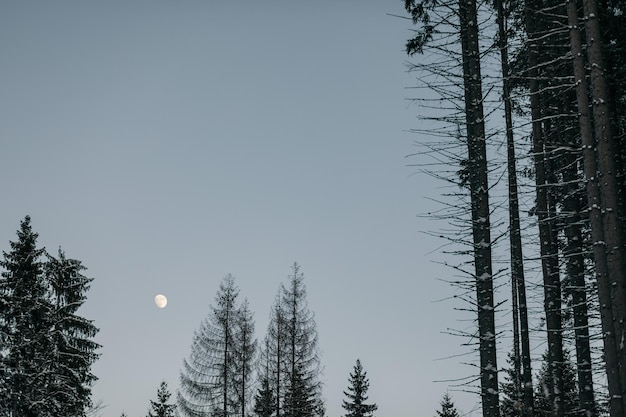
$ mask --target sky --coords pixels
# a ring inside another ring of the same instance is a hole
[[[0,6],[0,176],[3,180],[0,213],[0,248],[7,252],[23,217],[29,214],[40,245],[55,253],[60,245],[68,257],[81,260],[94,281],[81,313],[101,329],[95,340],[103,346],[92,370],[99,379],[93,390],[93,400],[102,403],[101,417],[144,416],[162,380],[175,392],[182,361],[188,356],[194,331],[209,312],[221,279],[231,272],[255,315],[257,339],[264,337],[272,302],[294,262],[300,263],[318,328],[327,416],[340,417],[349,374],[359,357],[370,379],[370,400],[378,404],[378,417],[432,416],[449,384],[432,381],[462,377],[471,372],[459,358],[439,360],[465,351],[445,329],[469,327],[449,302],[434,302],[450,295],[449,272],[435,262],[440,241],[423,233],[433,227],[419,215],[432,209],[438,185],[408,166],[415,136],[407,131],[418,126],[415,107],[407,100],[414,75],[407,73],[404,41],[411,36],[410,22],[392,15],[403,15],[402,1],[349,0],[289,1],[59,1],[3,2]],[[476,396],[452,393],[462,411],[470,412],[479,400]],[[157,309],[152,299],[160,292],[169,298],[166,309]]]

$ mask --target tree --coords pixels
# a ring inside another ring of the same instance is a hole
[[[175,417],[176,404],[168,404],[169,399],[171,395],[168,389],[166,381],[162,381],[159,388],[157,392],[157,401],[150,400],[150,406],[147,417]]]
[[[451,17],[458,20],[458,25],[454,23],[453,36],[460,41],[463,107],[464,118],[458,121],[459,130],[464,129],[459,135],[464,137],[468,156],[461,160],[459,174],[461,178],[461,185],[469,192],[472,240],[473,272],[477,317],[480,370],[481,400],[484,417],[499,417],[498,384],[493,282],[492,249],[490,218],[488,167],[486,143],[484,100],[481,71],[481,52],[479,42],[479,23],[476,0],[459,0],[457,4],[426,0],[404,0],[405,9],[411,15],[413,23],[422,25],[416,36],[408,41],[406,45],[408,54],[422,53],[427,45],[437,34],[444,38],[450,36],[449,30],[438,32],[437,27],[442,21],[431,21],[431,17],[440,18],[454,9]],[[443,78],[449,79],[454,70],[446,69]],[[443,26],[449,23],[445,20]]]
[[[0,359],[2,387],[1,400],[4,415],[33,416],[47,411],[41,406],[45,401],[45,381],[40,371],[47,368],[48,359],[44,353],[50,351],[51,345],[48,334],[52,306],[46,297],[47,293],[43,272],[44,265],[41,259],[45,249],[36,247],[38,234],[32,231],[30,217],[26,216],[17,232],[18,240],[10,243],[11,249],[10,253],[3,252],[3,260],[0,264],[5,270],[0,281],[0,302],[2,314],[0,325],[3,338],[3,346]]]
[[[367,374],[364,370],[359,359],[357,359],[352,373],[350,373],[349,380],[348,392],[344,391],[344,395],[347,395],[349,401],[343,400],[342,406],[347,412],[344,417],[372,417],[374,411],[376,411],[378,407],[375,403],[371,404],[365,403],[368,399],[367,392],[369,388],[369,379],[367,378]]]
[[[54,345],[52,365],[49,371],[51,376],[48,386],[48,398],[54,404],[60,404],[60,414],[70,416],[81,415],[92,406],[91,395],[91,386],[97,379],[91,371],[91,366],[99,356],[96,352],[101,346],[91,339],[100,331],[91,321],[77,315],[77,311],[87,299],[86,294],[93,279],[85,276],[80,272],[86,269],[79,260],[66,258],[64,252],[59,249],[58,258],[49,255],[44,269],[47,281],[51,287],[53,300],[52,326],[49,333]]]
[[[257,345],[257,341],[254,337],[255,329],[253,315],[249,308],[247,298],[238,309],[237,314],[234,335],[233,365],[234,369],[234,389],[237,401],[240,406],[239,415],[245,417],[248,406],[251,402],[252,377],[253,365],[256,353]]]
[[[443,397],[441,403],[441,410],[437,410],[437,417],[461,417],[457,410],[449,394],[447,392]]]
[[[84,304],[91,280],[81,273],[85,268],[80,261],[66,258],[63,252],[59,250],[59,258],[45,254],[45,249],[36,247],[37,234],[32,231],[30,217],[26,216],[18,231],[18,242],[10,242],[12,251],[4,254],[4,259],[0,264],[5,269],[0,280],[0,333],[3,347],[0,353],[0,414],[27,416],[84,416],[92,408],[91,387],[96,378],[91,371],[91,366],[99,356],[96,351],[100,346],[91,339],[99,332],[92,322],[77,314],[78,309]],[[42,258],[44,254],[48,257],[45,263]]]
[[[239,291],[235,284],[235,278],[229,273],[220,284],[215,300],[215,307],[211,307],[211,313],[201,324],[199,330],[194,333],[189,359],[184,361],[180,376],[181,387],[178,393],[178,408],[183,414],[191,417],[209,415],[217,417],[224,417],[242,413],[246,406],[250,364],[253,357],[253,326],[251,315],[245,306],[245,319],[241,318],[242,309],[236,304]]]
[[[255,396],[254,410],[255,414],[259,417],[271,417],[275,410],[275,402],[274,393],[270,385],[269,377],[263,377],[261,381],[261,385],[258,390]]]
[[[321,396],[321,383],[319,379],[321,368],[318,347],[318,335],[313,313],[309,310],[306,299],[306,288],[303,281],[304,277],[298,264],[294,263],[292,267],[293,274],[289,276],[289,282],[287,286],[281,286],[281,304],[284,315],[284,349],[285,353],[282,368],[285,377],[283,380],[286,385],[285,397],[283,406],[285,417],[308,417],[316,415],[323,409],[323,402]]]

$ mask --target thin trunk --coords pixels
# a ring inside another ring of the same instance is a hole
[[[593,377],[591,365],[591,354],[589,334],[588,309],[585,280],[585,269],[581,212],[581,207],[579,199],[579,190],[577,185],[578,169],[576,162],[576,156],[569,154],[567,160],[566,167],[563,172],[563,182],[573,184],[569,189],[564,200],[564,209],[568,215],[566,220],[565,231],[567,242],[564,253],[569,281],[568,291],[571,296],[574,326],[579,398],[580,407],[587,417],[591,417],[597,415],[594,398]]]
[[[591,90],[593,109],[594,127],[598,158],[598,179],[600,192],[608,276],[608,281],[607,285],[610,290],[610,299],[605,298],[607,294],[601,293],[600,303],[610,303],[613,316],[613,329],[615,337],[617,355],[615,363],[606,363],[607,368],[611,367],[618,370],[620,383],[622,390],[619,394],[622,404],[622,410],[626,410],[626,396],[623,391],[626,386],[626,353],[624,343],[626,336],[626,281],[623,254],[623,237],[618,212],[618,183],[616,178],[617,170],[612,131],[610,124],[609,94],[603,71],[603,61],[601,39],[596,0],[583,0],[584,12],[586,20],[586,29],[588,58],[591,68]],[[612,394],[612,403],[618,400]]]
[[[521,415],[527,417],[533,417],[533,390],[528,329],[528,323],[525,290],[525,282],[520,220],[515,148],[512,117],[512,108],[510,95],[509,66],[506,20],[503,0],[496,0],[499,47],[501,56],[507,147],[508,187],[509,207],[511,276],[514,347],[514,379],[515,392],[520,393],[523,385],[523,402],[524,406],[521,411]],[[520,330],[522,343],[520,356]],[[523,374],[520,372],[523,365]]]
[[[533,148],[536,184],[536,210],[538,218],[541,260],[544,285],[544,307],[545,311],[548,343],[548,360],[550,376],[548,383],[549,394],[553,408],[553,415],[557,417],[563,417],[562,384],[562,367],[563,363],[560,312],[560,288],[557,253],[553,238],[554,234],[550,227],[552,221],[549,217],[548,185],[545,155],[545,144],[540,103],[538,73],[539,60],[538,56],[537,33],[536,23],[538,18],[539,5],[537,1],[526,3],[526,23],[529,36],[529,82]]]
[[[595,271],[600,302],[600,314],[604,345],[605,368],[607,377],[611,417],[624,417],[624,409],[622,401],[619,397],[622,392],[617,365],[617,353],[613,323],[613,315],[610,300],[610,289],[608,277],[608,267],[604,245],[604,233],[601,213],[600,192],[596,178],[597,172],[596,159],[594,150],[595,146],[590,113],[590,107],[581,35],[578,25],[578,14],[575,0],[569,0],[568,5],[568,10],[570,33],[570,43],[573,60],[577,100],[583,157],[583,164],[588,202],[595,267]]]
[[[481,391],[483,417],[500,417],[499,408],[494,309],[493,292],[493,279],[491,251],[490,222],[485,134],[483,106],[482,81],[480,67],[480,55],[478,39],[476,0],[459,0],[460,30],[462,52],[468,155],[468,167],[471,203],[472,224],[478,317]]]

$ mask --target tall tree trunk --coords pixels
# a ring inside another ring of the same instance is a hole
[[[545,142],[542,121],[538,64],[538,30],[537,26],[539,5],[537,1],[527,1],[526,6],[526,24],[528,33],[529,55],[529,82],[532,125],[532,134],[536,187],[536,210],[538,218],[541,260],[544,286],[544,308],[546,316],[546,321],[548,344],[548,360],[550,375],[548,389],[555,417],[562,417],[564,413],[562,394],[562,368],[563,362],[560,305],[561,305],[557,250],[554,246],[554,234],[551,227],[553,219],[549,218],[548,176],[546,168]]]
[[[613,330],[615,337],[617,355],[615,363],[606,363],[607,369],[610,367],[618,370],[621,389],[620,395],[622,403],[622,410],[626,410],[626,396],[623,390],[626,386],[626,352],[625,348],[626,330],[626,280],[624,267],[623,232],[619,222],[618,203],[618,183],[616,178],[617,168],[612,131],[610,124],[609,94],[603,71],[603,61],[600,29],[596,1],[592,0],[583,0],[586,28],[588,59],[591,69],[591,88],[595,136],[598,154],[597,158],[599,171],[598,178],[600,192],[608,276],[608,281],[607,285],[610,290],[610,299],[606,299],[607,294],[601,293],[600,303],[610,304],[613,316]],[[617,400],[612,397],[612,402]]]
[[[602,224],[599,209],[599,191],[595,180],[596,170],[593,143],[592,123],[590,117],[585,65],[582,46],[582,41],[578,23],[578,12],[576,0],[568,0],[567,9],[571,52],[573,59],[573,66],[575,79],[579,126],[583,155],[583,166],[586,180],[587,196],[590,207],[589,213],[592,231],[592,236],[597,277],[606,277],[607,271],[606,257],[603,247],[594,243],[603,241]],[[587,305],[584,275],[584,265],[582,260],[576,260],[575,271],[570,271],[573,279],[572,286],[576,288],[572,292],[574,308],[574,324],[576,331],[576,346],[579,387],[579,396],[581,408],[586,411],[588,415],[597,415],[594,397],[589,339]],[[568,237],[573,244],[570,253],[582,253],[582,238],[579,230],[569,230]],[[612,313],[601,306],[600,309],[603,333],[612,333],[607,326],[612,320]],[[609,350],[605,350],[605,357],[614,360],[617,353],[614,348],[614,339],[608,342]],[[609,392],[611,395],[611,386],[615,384],[616,374],[614,370],[611,375],[607,374],[609,380]],[[571,207],[572,212],[579,213],[580,209],[578,200],[570,202],[576,207]],[[619,407],[610,406],[620,413],[611,416],[624,415]],[[570,223],[577,224],[578,214]],[[580,241],[580,245],[574,244]]]
[[[486,150],[482,87],[476,1],[472,0],[459,0],[460,32],[462,52],[468,155],[468,168],[470,192],[475,274],[476,278],[476,296],[478,317],[481,393],[483,417],[499,417],[499,406],[494,309],[490,227],[490,222]]]
[[[515,392],[523,392],[523,406],[521,416],[528,417],[533,417],[533,388],[530,356],[529,333],[526,301],[524,268],[521,235],[515,145],[513,130],[511,97],[509,60],[505,10],[502,0],[496,0],[499,46],[501,58],[507,149],[508,189],[509,208],[511,273],[512,306],[514,342],[514,379]],[[520,330],[521,332],[521,356],[520,353]]]

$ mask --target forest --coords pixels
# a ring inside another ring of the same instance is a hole
[[[453,401],[454,391],[475,393],[483,416],[626,417],[626,94],[626,3],[621,0],[586,0],[550,1],[402,0],[406,14],[398,17],[397,24],[410,26],[411,34],[404,45],[408,70],[414,82],[408,89],[416,118],[410,129],[415,138],[415,152],[406,157],[417,174],[433,177],[443,185],[433,199],[439,208],[422,214],[433,228],[424,232],[439,239],[449,274],[445,277],[459,317],[469,317],[470,327],[441,330],[452,334],[467,353],[460,368],[461,378],[447,382],[449,391],[443,395],[437,417],[460,417]],[[179,387],[172,393],[165,380],[157,387],[155,399],[145,399],[148,417],[326,417],[322,360],[315,315],[309,307],[302,268],[295,262],[285,283],[280,285],[269,313],[270,321],[261,338],[257,336],[253,311],[230,273],[221,280],[207,315],[190,338],[189,356],[180,359]],[[81,312],[94,278],[88,277],[83,263],[60,250],[52,254],[39,245],[29,216],[24,217],[0,264],[0,417],[101,416],[102,404],[92,398],[97,377],[92,369],[103,349],[96,341],[99,327]],[[369,380],[364,366],[355,353],[353,370],[346,378],[344,417],[372,417],[386,412],[368,398]],[[496,292],[508,294],[504,301],[497,301]]]
[[[625,160],[625,64],[624,3],[619,1],[507,1],[481,2],[462,0],[457,2],[405,0],[404,5],[414,25],[414,35],[405,43],[408,56],[428,55],[434,63],[408,63],[417,80],[413,98],[426,128],[415,128],[417,152],[412,157],[419,172],[430,175],[449,185],[439,199],[440,211],[427,214],[431,219],[442,221],[441,229],[431,231],[444,240],[443,250],[459,261],[449,263],[455,278],[449,279],[454,294],[474,316],[475,331],[456,332],[477,355],[476,371],[455,386],[480,394],[483,416],[625,416],[626,356],[624,349],[626,303],[624,257]],[[509,287],[509,302],[494,304],[494,287]],[[530,309],[529,304],[540,295],[542,309]],[[545,354],[533,356],[533,347],[544,344]],[[541,281],[528,283],[528,274],[541,276]],[[507,326],[496,324],[506,314]],[[529,296],[530,287],[542,290]]]

